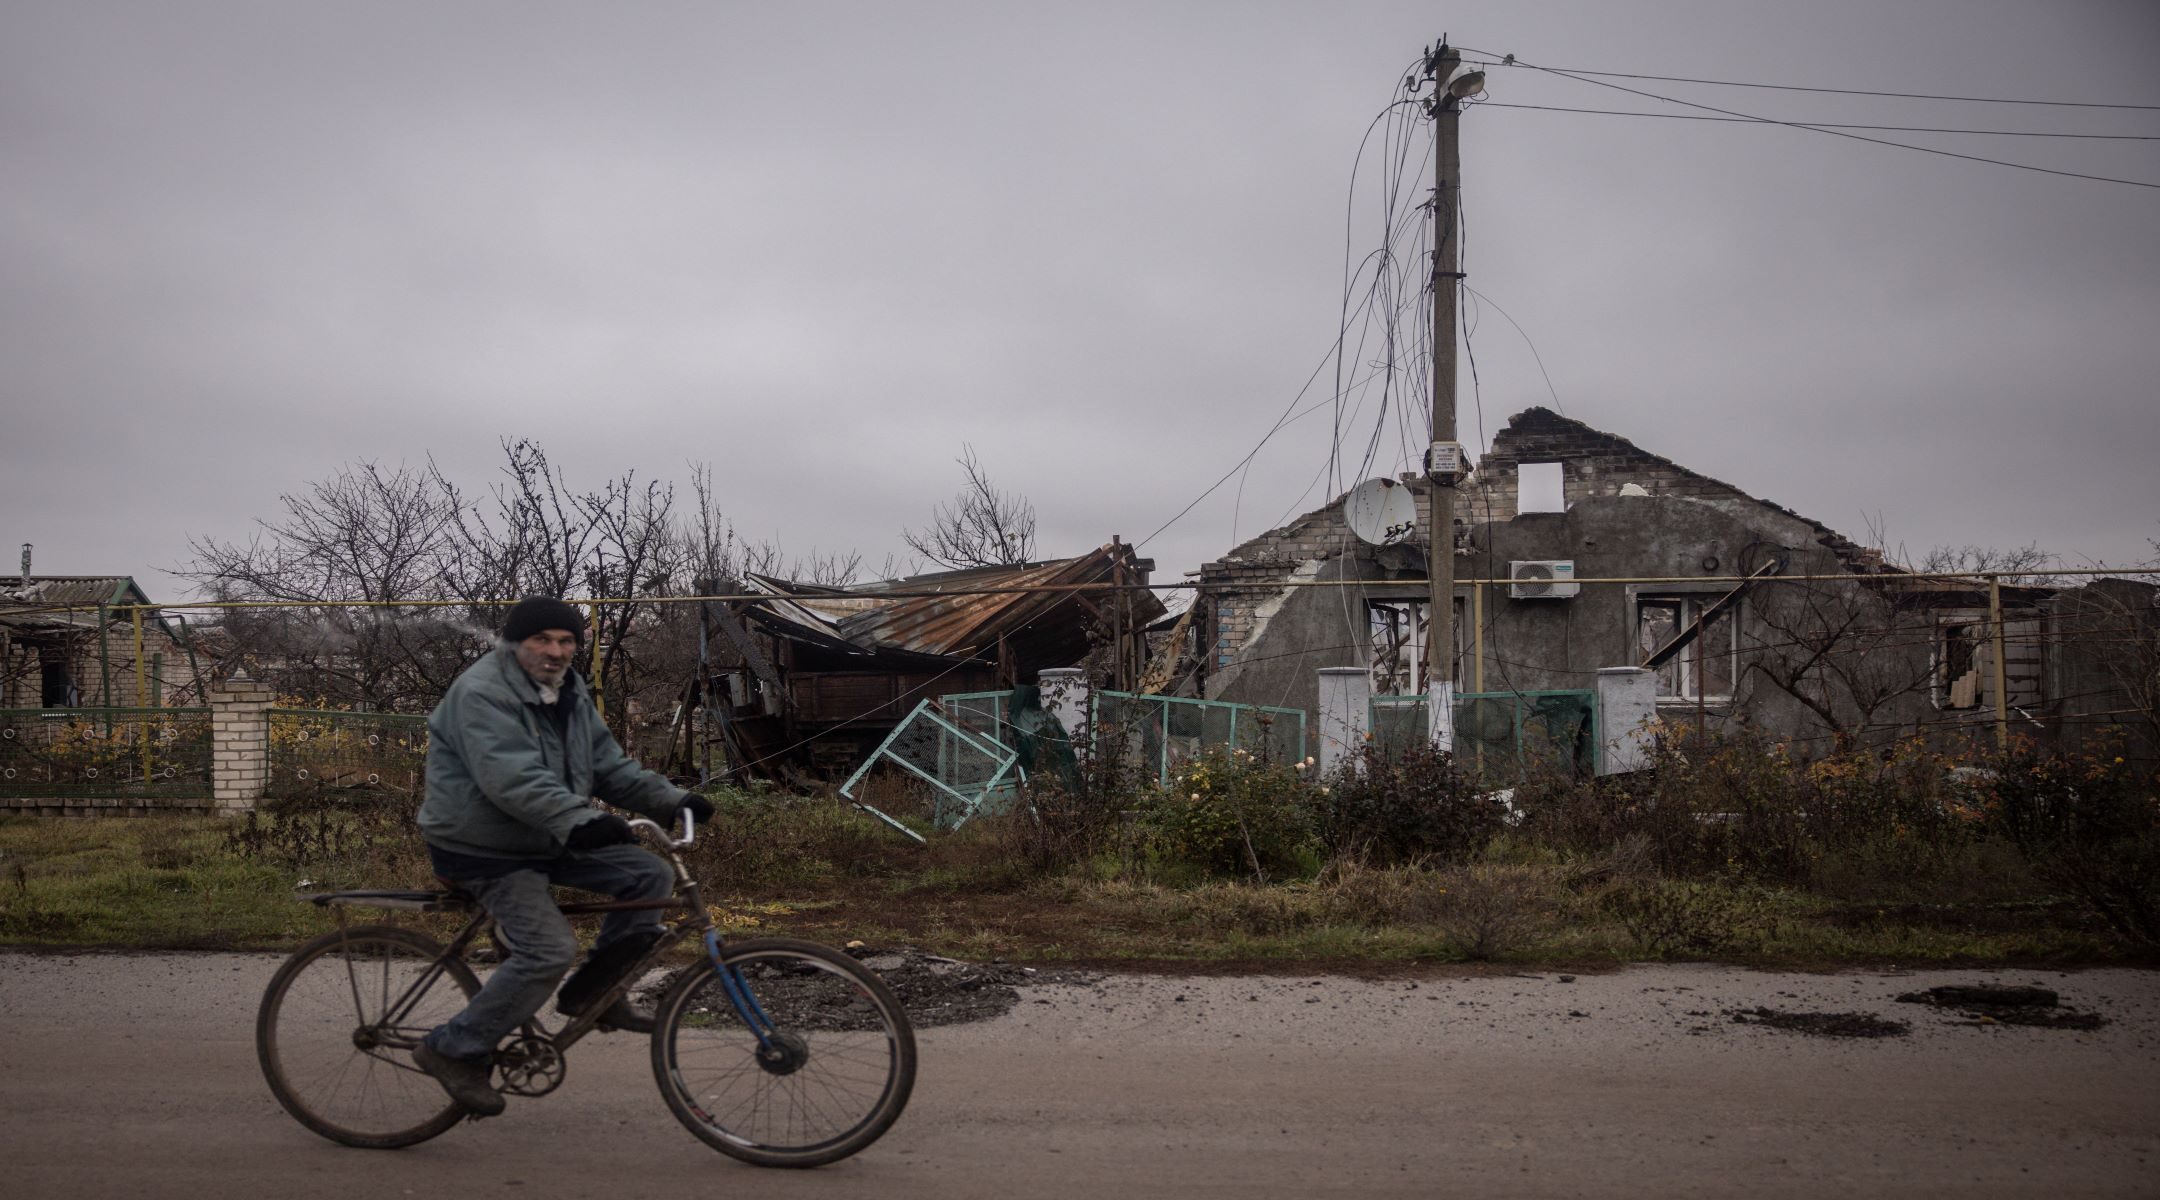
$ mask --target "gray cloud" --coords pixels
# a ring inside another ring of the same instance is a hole
[[[134,571],[162,589],[190,534],[238,537],[286,491],[355,458],[437,462],[477,483],[508,433],[536,436],[578,477],[683,474],[686,460],[712,460],[728,510],[748,533],[882,557],[956,485],[959,444],[972,441],[998,480],[1035,498],[1051,553],[1150,532],[1252,448],[1335,338],[1344,264],[1344,196],[1359,137],[1434,29],[1429,5],[846,6],[314,5],[8,5],[0,17],[0,510],[50,571]],[[1469,282],[1528,331],[1566,412],[1860,536],[1878,519],[1894,543],[2022,543],[2113,561],[2143,556],[2160,528],[2153,407],[2159,192],[2054,178],[1784,130],[1490,108],[1463,122]],[[1550,65],[1896,90],[2160,103],[2149,67],[2160,25],[2150,6],[1646,4],[1451,9],[1460,42]],[[1151,546],[1166,573],[1189,568],[1324,496],[1330,420],[1322,411],[1277,434],[1244,481],[1213,496]],[[2160,133],[2159,115],[1687,88],[1688,98],[1787,118]],[[1468,437],[1549,396],[1529,347],[1497,311],[1478,311],[1460,404]],[[2066,169],[2160,181],[2160,144],[1886,135]],[[1650,110],[1667,106],[1524,70],[1494,70],[1492,100]],[[1353,258],[1377,246],[1377,216],[1360,209],[1348,237]],[[1413,440],[1416,418],[1382,437],[1382,471]]]

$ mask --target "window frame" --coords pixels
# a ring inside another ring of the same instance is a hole
[[[1985,610],[1953,610],[1936,613],[1930,646],[1930,699],[1936,710],[1948,712],[1974,712],[1990,709],[1993,685],[1986,675],[1992,653]],[[1953,691],[1964,676],[1980,672],[1972,704],[1954,704]],[[1965,632],[1964,669],[1952,677],[1953,656],[1949,649],[1953,631]]]
[[[1429,612],[1430,595],[1367,594],[1364,598],[1364,662],[1373,695],[1425,695],[1425,648],[1430,622],[1418,619]],[[1382,627],[1376,616],[1382,609],[1401,609],[1409,626],[1407,637],[1399,644],[1413,653],[1407,672],[1394,673],[1385,682],[1380,673],[1382,649],[1379,637]],[[1467,595],[1458,589],[1453,602],[1455,610],[1453,676],[1456,692],[1466,691],[1464,672],[1469,663],[1474,639],[1468,624],[1472,617]],[[1403,691],[1390,690],[1384,684],[1391,684],[1396,675],[1403,675]]]
[[[1741,627],[1747,602],[1743,596],[1713,618],[1711,626],[1663,667],[1651,668],[1659,683],[1655,703],[1662,705],[1730,705],[1735,702],[1741,676]],[[1628,587],[1630,663],[1639,663],[1658,647],[1643,645],[1643,615],[1646,605],[1670,605],[1674,607],[1673,635],[1692,624],[1703,607],[1715,602],[1731,592],[1730,586],[1691,587],[1683,586]],[[1720,653],[1727,663],[1725,692],[1699,694],[1705,646],[1722,623],[1726,645]],[[1666,668],[1673,668],[1677,691],[1664,691]]]

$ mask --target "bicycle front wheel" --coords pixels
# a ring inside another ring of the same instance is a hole
[[[261,1068],[277,1101],[307,1128],[333,1141],[364,1148],[397,1148],[427,1140],[453,1127],[465,1115],[434,1080],[411,1063],[410,1051],[431,1029],[458,1013],[480,986],[472,971],[460,959],[439,963],[444,948],[423,934],[393,926],[363,926],[329,933],[301,947],[274,975],[258,1011],[257,1046]]]
[[[652,1051],[654,1072],[668,1107],[691,1132],[723,1153],[757,1165],[806,1168],[838,1160],[869,1146],[891,1126],[907,1103],[915,1077],[916,1053],[912,1030],[897,999],[884,982],[847,955],[816,943],[771,937],[730,944],[722,953],[731,981],[708,961],[679,976],[658,1005]]]

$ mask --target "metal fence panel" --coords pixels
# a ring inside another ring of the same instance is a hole
[[[1298,709],[1097,690],[1093,695],[1093,735],[1098,752],[1120,752],[1134,765],[1153,772],[1166,783],[1175,767],[1214,748],[1244,748],[1288,764],[1305,757],[1305,713]]]
[[[1595,694],[1585,689],[1529,692],[1459,693],[1455,696],[1455,758],[1487,775],[1515,777],[1535,763],[1588,774],[1597,768],[1598,734]],[[1428,736],[1427,698],[1422,695],[1373,696],[1369,729],[1382,755],[1394,756]]]
[[[211,767],[212,743],[210,710],[201,708],[0,710],[0,794],[12,797],[203,799],[212,796]]]
[[[267,793],[274,797],[316,791],[419,796],[424,786],[427,737],[426,717],[420,715],[288,709],[270,709],[269,714],[269,775]]]
[[[862,787],[874,768],[886,763],[919,780],[929,793],[929,819],[936,828],[954,829],[979,813],[1004,811],[1014,796],[1016,752],[995,738],[953,722],[940,701],[925,700],[919,703],[842,786],[839,794],[911,837],[922,838],[894,816],[864,801]],[[969,719],[982,720],[981,709],[976,708]]]

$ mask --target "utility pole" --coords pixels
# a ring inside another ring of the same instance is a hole
[[[1456,321],[1460,247],[1456,236],[1460,185],[1459,138],[1460,101],[1483,90],[1483,71],[1461,71],[1460,54],[1443,38],[1426,59],[1427,77],[1434,89],[1426,104],[1435,124],[1436,168],[1433,201],[1432,352],[1433,373],[1430,447],[1424,464],[1431,487],[1427,552],[1430,587],[1426,671],[1430,739],[1439,750],[1454,750],[1453,708],[1455,688],[1453,673],[1455,563],[1452,532],[1457,484],[1468,466],[1456,431]]]

